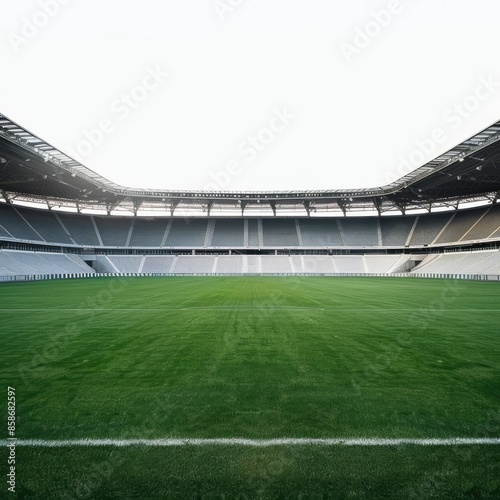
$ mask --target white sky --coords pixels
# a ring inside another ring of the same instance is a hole
[[[498,25],[500,6],[498,0],[253,0],[0,0],[0,112],[112,181],[134,187],[236,190],[289,190],[370,187],[386,184],[500,119],[500,81]],[[93,131],[94,145],[87,141],[86,131]]]

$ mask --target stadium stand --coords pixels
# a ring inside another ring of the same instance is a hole
[[[260,256],[252,256],[243,256],[243,262],[242,273],[262,273],[262,268]]]
[[[100,246],[101,244],[97,235],[95,227],[90,216],[59,213],[58,215],[61,221],[61,222],[68,231],[72,239],[76,244],[86,246]]]
[[[264,246],[277,247],[295,247],[299,246],[295,222],[295,219],[262,219],[263,240]]]
[[[244,247],[244,221],[241,219],[220,219],[215,221],[215,226],[212,238],[212,246],[217,247]]]
[[[189,256],[181,255],[176,258],[174,271],[170,271],[179,274],[209,274],[213,272],[214,268],[215,260],[215,256]]]
[[[455,212],[454,216],[441,234],[437,238],[435,242],[438,243],[450,243],[460,241],[463,237],[479,220],[484,213],[484,211],[473,210],[463,211]]]
[[[319,273],[332,274],[337,272],[337,271],[334,265],[333,257],[329,256],[294,256],[290,258],[295,272],[301,272],[301,270],[305,273],[310,273],[314,274]]]
[[[337,273],[352,273],[356,274],[361,273],[365,273],[367,272],[364,266],[363,260],[363,256],[357,256],[336,256],[334,259],[334,265]]]
[[[236,255],[202,256],[182,255],[178,256],[122,256],[112,255],[97,257],[100,264],[100,272],[117,273],[210,274],[296,274],[374,273],[379,274],[399,271],[404,268],[404,263],[409,261],[410,255],[338,256],[314,256],[310,255],[298,256],[265,255],[261,256]]]
[[[185,219],[175,219],[172,224],[165,243],[166,247],[202,247],[204,243],[207,229],[207,219]]]
[[[74,243],[70,238],[55,216],[53,212],[29,211],[24,211],[23,216],[27,223],[47,242],[56,242],[66,244],[70,244]]]
[[[249,219],[248,222],[248,246],[253,247],[258,247],[262,246],[261,243],[259,236],[259,227],[257,219]]]
[[[13,238],[12,234],[9,233],[4,227],[0,225],[0,238]]]
[[[164,255],[154,255],[150,256],[145,256],[143,265],[142,266],[142,270],[140,267],[140,272],[145,273],[170,273],[176,256]]]
[[[21,214],[27,211],[23,209],[18,209],[12,206],[4,204],[0,204],[0,223],[5,230],[16,239],[36,241],[44,241],[42,237],[28,224]],[[49,215],[44,212],[45,216]]]
[[[256,192],[155,190],[122,186],[102,177],[17,124],[4,115],[0,115],[0,250],[2,254],[0,277],[17,273],[51,273],[57,270],[69,274],[81,272],[139,274],[283,273],[342,273],[367,274],[408,273],[414,265],[413,275],[496,271],[500,239],[500,174],[496,164],[500,150],[500,120],[396,181],[380,187],[290,192],[276,191]]]
[[[395,271],[400,270],[404,263],[408,261],[409,256],[405,255],[368,255],[364,256],[366,272],[371,273],[387,273]]]
[[[478,240],[490,238],[500,227],[500,205],[495,205],[490,207],[484,215],[480,218],[478,223],[471,227],[467,233],[462,237],[462,241]]]
[[[12,275],[63,274],[95,273],[95,271],[84,262],[81,258],[76,255],[70,254],[42,252],[17,251],[13,250],[0,250],[0,268],[5,276]]]
[[[217,261],[216,272],[222,274],[238,274],[243,272],[243,256],[237,255],[235,256],[221,256],[217,257]]]
[[[0,203],[0,242],[26,242],[32,249],[31,253],[13,244],[3,250],[0,266],[0,276],[47,274],[104,273],[145,274],[308,274],[382,274],[408,272],[413,262],[406,250],[434,245],[445,246],[481,241],[482,245],[500,239],[500,204],[466,210],[406,216],[307,218],[154,218],[94,216],[34,209]],[[413,270],[413,274],[480,273],[497,269],[496,254],[479,255],[483,251],[468,253],[455,252],[428,256]],[[49,245],[61,248],[80,246],[83,255],[90,250],[91,269],[79,255],[38,251],[41,245],[46,251]],[[365,253],[364,248],[377,252],[387,247],[394,249],[390,255]],[[303,250],[304,255],[278,255],[284,248],[294,252]],[[346,247],[350,255],[325,255],[326,250],[343,254]],[[209,248],[212,255],[200,255],[204,248]],[[179,255],[160,255],[163,249]],[[158,250],[157,256],[147,249]],[[235,248],[243,254],[234,255]],[[263,254],[254,255],[258,248]]]
[[[402,217],[394,216],[389,217],[381,217],[380,221],[382,241],[383,246],[395,246],[400,247],[405,246],[416,219],[414,216],[406,216]]]
[[[419,265],[412,270],[412,274],[423,274],[427,273],[442,274],[495,274],[500,274],[500,251],[496,250],[484,250],[486,251],[462,252],[452,252],[429,256],[424,259]]]
[[[327,219],[319,218],[317,219],[300,219],[299,223],[303,244],[305,247],[338,246],[342,246],[343,244],[336,218],[332,219]]]
[[[431,245],[433,242],[450,220],[453,215],[448,212],[445,213],[431,214],[418,216],[418,220],[410,240],[410,246],[423,245]]]
[[[379,243],[377,226],[378,220],[377,218],[351,218],[347,221],[346,219],[340,221],[345,239],[345,244],[348,246],[356,246],[365,247],[372,246],[374,247],[382,245]]]
[[[495,232],[491,234],[489,238],[500,238],[500,226]]]
[[[93,217],[97,228],[98,234],[101,238],[103,246],[123,247],[127,246],[127,240],[131,227],[132,218],[121,218],[117,217],[113,218],[97,217]]]
[[[166,231],[168,227],[168,219],[163,219],[155,220],[157,219],[148,220],[139,218],[135,218],[132,233],[129,243],[129,246],[134,247],[153,247],[153,248],[162,246],[162,242]]]
[[[285,273],[289,274],[293,272],[290,264],[290,258],[287,256],[261,256],[261,268],[263,274],[281,273]]]
[[[119,272],[126,273],[139,273],[140,268],[142,260],[142,257],[138,256],[123,256],[109,255],[108,258],[115,268],[119,270]]]
[[[160,218],[152,220],[128,217],[110,217],[68,214],[11,206],[0,203],[0,238],[100,247],[146,248],[177,247],[181,248],[204,247],[297,248],[302,247],[369,247],[378,248],[386,246],[404,247],[411,233],[409,246],[443,244],[461,241],[498,238],[500,229],[500,205],[449,213],[437,213],[415,216],[368,217],[301,219],[290,218],[268,219],[216,219],[184,218],[180,219]]]

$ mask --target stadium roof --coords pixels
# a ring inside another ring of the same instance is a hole
[[[474,202],[496,203],[500,192],[500,120],[438,157],[394,182],[384,186],[371,188],[315,191],[265,191],[255,192],[147,190],[121,186],[102,177],[25,129],[0,113],[0,196],[8,203],[38,204],[48,208],[73,209],[77,211],[102,211],[109,214],[158,215],[166,213],[172,216],[223,215],[313,215],[361,212],[396,213],[425,209],[429,211],[439,208],[458,208],[462,204]]]

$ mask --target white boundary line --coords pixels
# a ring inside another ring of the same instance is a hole
[[[487,445],[500,445],[500,438],[286,438],[264,439],[229,438],[165,438],[161,439],[80,439],[58,440],[28,439],[16,439],[15,446],[38,447],[65,447],[80,446],[87,447],[110,446],[120,447],[133,446],[171,447],[188,446],[234,446],[259,447],[305,445],[336,446],[397,446],[401,445],[424,446]],[[13,443],[2,440],[2,446]]]

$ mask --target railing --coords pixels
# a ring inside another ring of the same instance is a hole
[[[462,274],[442,273],[444,274],[430,273],[415,274],[409,273],[396,273],[392,274],[376,273],[72,273],[70,274],[41,274],[0,276],[0,281],[5,283],[20,282],[53,280],[93,278],[114,277],[165,277],[188,276],[218,276],[222,277],[237,276],[268,276],[291,277],[309,277],[313,276],[336,277],[373,277],[396,278],[416,278],[439,279],[454,279],[482,281],[500,281],[500,275],[490,274]]]

